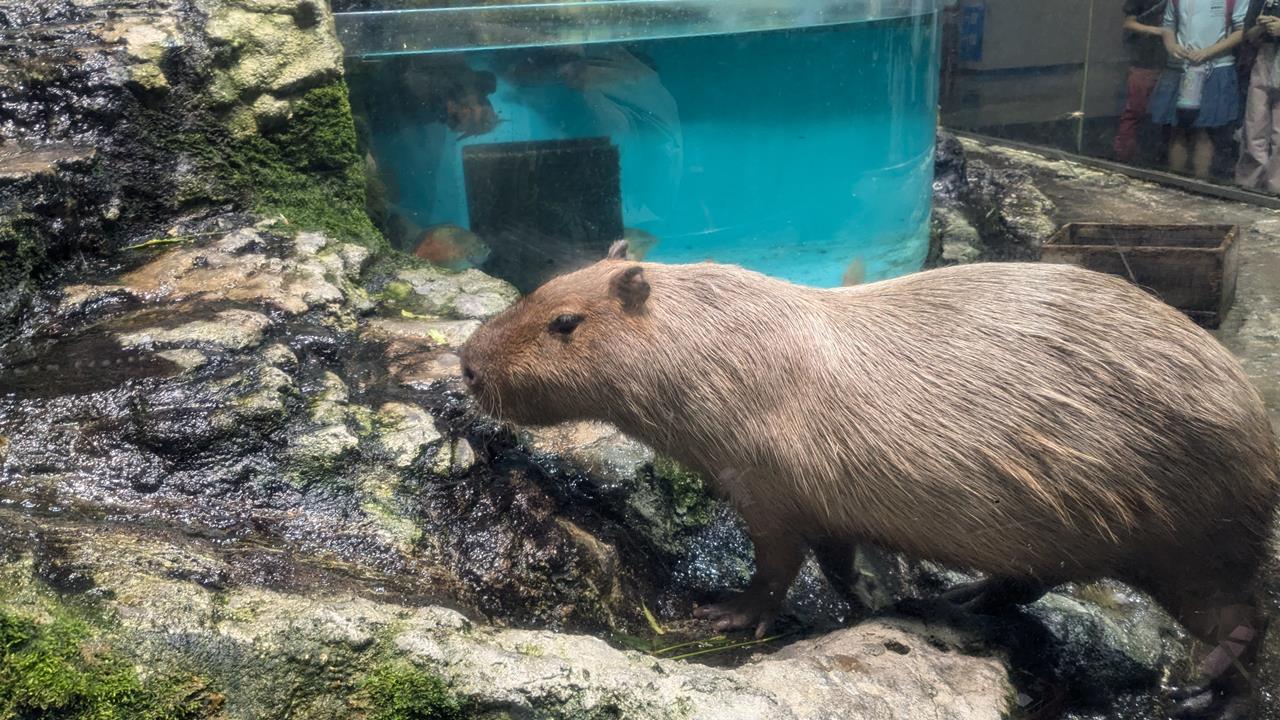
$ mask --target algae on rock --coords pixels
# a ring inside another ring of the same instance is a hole
[[[65,720],[195,720],[211,717],[221,704],[222,696],[210,690],[200,678],[179,672],[155,673],[143,678],[130,658],[115,647],[120,642],[87,611],[66,604],[51,592],[36,588],[19,589],[10,577],[16,569],[6,568],[0,584],[0,596],[6,599],[0,606],[0,718],[55,717]]]

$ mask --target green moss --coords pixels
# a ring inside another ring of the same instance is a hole
[[[355,130],[344,81],[339,80],[311,90],[290,102],[290,118],[274,130],[263,130],[243,124],[249,113],[233,111],[219,115],[208,110],[194,111],[176,137],[156,140],[192,162],[200,171],[181,177],[177,197],[180,205],[231,204],[269,216],[282,216],[294,230],[318,230],[338,240],[358,243],[380,252],[389,246],[366,214],[364,163],[356,148]]]
[[[133,666],[122,658],[89,623],[68,610],[56,609],[50,618],[37,619],[0,608],[0,719],[55,717],[67,720],[179,720],[207,717],[211,709],[200,682],[159,679],[146,682],[140,679]]]
[[[700,475],[684,468],[669,458],[659,457],[652,462],[654,475],[670,494],[677,517],[686,525],[691,526],[705,525],[710,522],[714,503],[708,494],[704,480]]]
[[[254,209],[265,214],[279,213],[298,229],[322,231],[335,238],[381,249],[385,243],[366,213],[364,164],[356,149],[355,131],[344,83],[338,82],[309,91],[293,104],[291,120],[278,132],[248,136],[239,141],[232,160],[238,184],[252,195]]]
[[[370,708],[367,716],[368,720],[463,720],[471,715],[467,707],[448,687],[440,678],[426,673],[405,662],[389,662],[375,668],[363,679],[362,690],[367,696]]]
[[[384,289],[382,295],[385,300],[394,305],[402,304],[410,298],[413,294],[412,286],[405,282],[396,280],[389,282]]]
[[[15,287],[28,279],[33,271],[42,265],[46,256],[45,242],[34,216],[24,212],[17,212],[0,216],[0,288]]]

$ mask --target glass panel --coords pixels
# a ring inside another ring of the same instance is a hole
[[[944,12],[942,122],[952,127],[1147,169],[1162,170],[1239,189],[1272,193],[1280,190],[1280,163],[1273,161],[1276,149],[1272,143],[1276,36],[1280,36],[1280,19],[1272,27],[1270,17],[1280,16],[1280,0],[1209,0],[1171,4],[1169,0],[1063,0],[1035,5],[1014,0],[951,0]],[[1179,54],[1171,57],[1164,46],[1166,31]],[[1244,26],[1252,5],[1255,18],[1246,37]]]
[[[1086,98],[1087,61],[1091,52],[1089,2],[1030,3],[1023,0],[957,0],[945,12],[948,39],[944,61],[947,72],[942,120],[946,126],[1075,151],[1079,148]]]

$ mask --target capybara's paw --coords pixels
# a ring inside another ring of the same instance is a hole
[[[754,629],[755,638],[761,639],[768,633],[776,617],[779,604],[772,593],[748,589],[725,602],[696,607],[693,614],[696,618],[710,620],[715,631],[720,632],[744,629]]]

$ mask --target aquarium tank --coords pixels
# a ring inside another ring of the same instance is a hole
[[[666,263],[729,262],[812,287],[834,287],[893,277],[921,268],[928,242],[938,77],[938,0],[747,0],[657,0],[617,2],[560,2],[452,7],[368,6],[336,13],[336,25],[345,51],[352,100],[371,175],[380,185],[387,234],[400,249],[456,267],[479,267],[528,291],[562,270],[602,257],[612,240],[629,239],[633,257]]]

